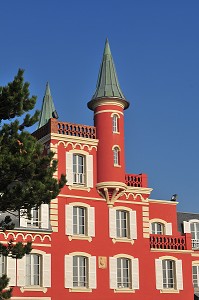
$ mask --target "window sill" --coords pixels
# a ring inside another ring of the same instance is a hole
[[[120,134],[120,132],[118,131],[113,131],[113,134]]]
[[[75,185],[70,185],[68,186],[69,190],[82,190],[90,192],[91,188],[90,190],[90,187],[87,187],[83,185],[77,185],[73,184]]]
[[[88,288],[71,288],[70,287],[69,292],[92,292],[92,289]]]
[[[79,235],[69,235],[68,237],[69,241],[76,240],[86,240],[90,242],[92,241],[92,237],[90,236],[85,236],[81,235],[83,236]]]
[[[126,238],[112,238],[112,241],[115,245],[116,242],[120,242],[131,243],[133,245],[134,244],[134,240]]]
[[[175,289],[163,289],[159,291],[161,292],[159,293],[179,293],[179,290]]]
[[[135,293],[135,290],[131,289],[123,288],[119,289],[115,289],[114,292],[115,293]]]
[[[114,168],[115,167],[121,168],[121,165],[114,164]]]
[[[22,293],[26,291],[39,291],[45,293],[47,292],[47,288],[43,287],[35,286],[24,286],[26,287],[21,287],[20,290]]]

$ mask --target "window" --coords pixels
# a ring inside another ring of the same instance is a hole
[[[118,125],[118,121],[119,121],[118,117],[115,113],[112,118],[113,126],[113,132],[115,133],[119,131]]]
[[[128,238],[129,236],[129,212],[128,212],[124,210],[116,210],[116,225],[117,237],[122,238]]]
[[[41,258],[39,255],[35,254],[28,254],[30,255],[26,255],[26,285],[29,286],[40,286],[41,282],[40,274],[41,264]]]
[[[27,227],[39,227],[40,225],[40,216],[39,212],[40,213],[38,208],[32,208],[31,211],[31,219],[28,219],[27,222]]]
[[[119,165],[120,161],[119,163],[119,148],[118,147],[114,147],[113,151],[113,155],[114,165]]]
[[[137,258],[134,258],[129,255],[127,255],[127,257],[122,256],[118,254],[118,255],[109,258],[110,266],[110,288],[116,290],[121,290],[119,291],[126,290],[132,290],[139,289],[139,263]]]
[[[84,290],[82,291],[93,289],[97,288],[96,287],[96,257],[94,256],[90,256],[89,254],[85,253],[78,253],[74,252],[69,255],[65,255],[65,288],[70,288],[79,291]]]
[[[42,228],[49,229],[49,204],[43,204],[38,208],[32,208],[31,210],[31,214],[32,218],[30,219],[28,219],[27,214],[25,210],[21,210],[20,213],[20,227],[38,228]]]
[[[73,187],[78,188],[79,185],[81,189],[83,185],[83,187],[87,187],[89,188],[93,187],[93,157],[92,155],[88,155],[86,151],[81,151],[81,153],[77,153],[69,152],[66,153],[66,174],[67,182],[66,184],[70,186],[75,186]]]
[[[6,274],[6,257],[2,255],[0,255],[0,277],[4,274]]]
[[[73,259],[73,287],[87,287],[88,280],[87,276],[88,270],[88,258],[83,256],[74,256]]]
[[[152,234],[163,234],[163,229],[164,227],[162,223],[154,222],[152,223],[151,224],[151,230]]]
[[[195,249],[199,249],[199,220],[195,219],[193,220],[187,221],[183,221],[184,231],[184,233],[191,233],[192,239],[192,248]]]
[[[170,260],[163,260],[162,262],[163,278],[163,287],[164,289],[168,289],[175,288],[175,265],[174,261]]]
[[[113,238],[113,242],[117,241],[128,240],[132,243],[132,240],[137,239],[137,228],[136,211],[134,211],[128,208],[124,207],[120,206],[122,207],[113,208],[109,208],[109,233],[111,238]]]
[[[83,155],[75,154],[73,156],[73,184],[84,184],[85,182],[85,160]]]
[[[86,235],[87,232],[86,227],[87,223],[86,212],[86,208],[84,207],[79,207],[73,206],[73,234],[78,235]]]
[[[166,258],[163,257],[162,259],[157,259],[155,260],[156,272],[156,289],[163,290],[168,290],[172,292],[172,290],[183,290],[182,266],[182,261],[180,260],[172,259],[172,257]]]
[[[131,275],[130,264],[130,260],[126,258],[118,258],[117,261],[117,287],[120,288],[131,288]]]
[[[196,266],[192,266],[192,273],[193,283],[194,289],[199,289],[199,265],[194,265]]]
[[[84,203],[78,202],[73,202],[75,203],[71,203],[65,207],[66,211],[65,212],[65,219],[66,217],[65,223],[66,235],[67,235],[71,238],[87,239],[95,236],[95,209]]]

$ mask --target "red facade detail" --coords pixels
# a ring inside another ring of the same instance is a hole
[[[175,236],[170,237],[163,235],[150,235],[150,247],[156,249],[168,249],[181,250],[185,250],[187,249],[186,240],[184,236],[178,237],[173,237]]]

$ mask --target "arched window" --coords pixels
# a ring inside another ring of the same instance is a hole
[[[73,183],[76,184],[85,184],[85,159],[84,155],[76,154],[74,154],[73,157]]]
[[[131,278],[132,277],[131,270],[131,261],[130,259],[123,257],[125,258],[117,258],[117,288],[119,289],[123,289],[127,288],[130,289],[132,288],[131,283],[132,285]]]
[[[130,228],[129,221],[129,211],[121,210],[116,210],[116,231],[117,237],[122,238],[129,238],[129,226]]]
[[[87,209],[88,208],[84,207],[73,206],[73,234],[76,235],[87,235],[87,213]]]
[[[112,123],[113,121],[112,125],[113,123],[113,133],[118,132],[119,132],[119,125],[118,127],[119,120],[118,115],[114,114],[112,118]]]
[[[73,287],[84,287],[88,288],[88,257],[80,256],[73,256]]]
[[[119,149],[116,145],[116,147],[114,147],[113,151],[113,155],[114,165],[119,165],[120,161],[119,163]]]
[[[172,289],[176,288],[176,284],[175,267],[175,261],[166,259],[162,261],[163,280],[163,289]]]
[[[155,222],[151,223],[151,233],[154,234],[164,234],[164,225],[162,223],[158,222]]]
[[[41,286],[41,256],[37,254],[28,254],[30,255],[26,255],[26,286]]]

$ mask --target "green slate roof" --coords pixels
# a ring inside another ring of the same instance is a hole
[[[45,93],[43,100],[42,107],[40,115],[39,123],[38,128],[42,127],[43,126],[48,122],[50,118],[58,118],[57,112],[56,112],[55,108],[51,94],[49,83],[47,81]]]
[[[115,67],[110,48],[109,43],[107,38],[106,41],[103,56],[98,78],[96,89],[96,90],[92,98],[93,99],[104,97],[116,97],[121,99],[125,99],[120,87]]]

